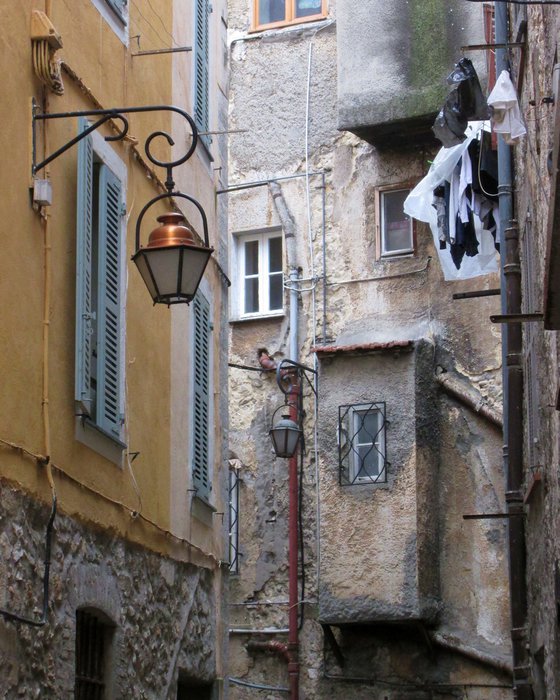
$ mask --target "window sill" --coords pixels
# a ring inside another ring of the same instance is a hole
[[[404,259],[410,259],[418,257],[414,251],[404,253],[388,254],[381,255],[378,259],[378,262],[391,262]]]
[[[206,500],[195,494],[192,500],[191,509],[191,515],[203,524],[209,527],[213,527],[213,519],[214,515],[218,510]]]
[[[236,317],[230,318],[229,322],[233,324],[242,323],[253,321],[269,320],[274,319],[280,319],[285,316],[285,312],[283,311],[278,312],[262,314],[258,314],[249,316]]]
[[[307,18],[305,17],[298,18],[290,21],[282,21],[250,27],[249,32],[250,35],[261,34],[271,31],[297,29],[302,25],[308,25],[314,23],[318,24],[324,22],[329,19],[327,15],[315,15]]]
[[[90,420],[77,416],[75,420],[75,439],[97,453],[101,455],[121,468],[123,465],[123,454],[127,447],[127,445],[109,434],[100,428]]]

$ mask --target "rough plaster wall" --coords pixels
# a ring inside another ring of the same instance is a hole
[[[249,133],[230,136],[230,185],[305,171],[304,119],[309,45],[313,42],[311,80],[310,170],[326,168],[326,300],[321,283],[317,286],[314,315],[310,292],[300,294],[301,361],[312,364],[313,334],[334,340],[340,344],[426,338],[436,346],[437,357],[429,362],[458,370],[498,407],[501,401],[499,331],[486,320],[500,309],[496,298],[453,303],[451,293],[498,286],[495,277],[458,283],[444,283],[428,229],[418,225],[416,256],[383,262],[375,260],[376,186],[419,181],[434,153],[421,148],[387,154],[349,134],[336,131],[336,24],[313,36],[313,30],[281,31],[269,37],[233,43],[229,129],[249,128]],[[282,460],[272,459],[267,434],[273,411],[283,400],[272,376],[233,369],[230,374],[230,446],[232,455],[242,460],[240,521],[241,569],[231,580],[231,626],[258,629],[287,626],[286,516],[287,508],[287,477]],[[328,681],[324,673],[343,673],[327,648],[324,664],[323,635],[317,620],[314,459],[311,447],[314,414],[308,400],[305,427],[308,440],[304,480],[304,524],[307,574],[306,621],[301,635],[302,693],[303,698],[346,697],[387,699],[430,697],[419,689]],[[401,632],[394,638],[349,632],[344,637],[354,675],[395,679],[418,677],[418,666],[438,681],[504,683],[504,676],[450,653],[439,651],[431,661],[423,653],[421,639],[407,644]],[[330,544],[322,552],[342,587],[360,587],[359,578],[372,582],[371,541],[384,547],[370,518],[362,517],[372,509],[371,494],[356,497],[354,519],[334,492],[339,493],[333,466],[335,430],[325,426],[327,444],[320,440],[323,526],[331,508],[333,531]],[[312,254],[309,245],[305,179],[285,180],[279,184],[296,226],[297,254],[303,277],[323,273],[320,177],[310,179]],[[404,434],[394,442],[402,452],[403,474],[397,499],[405,515],[426,528],[432,508],[440,499],[424,469],[433,463],[440,441],[420,437],[417,449],[417,504],[412,493],[413,475],[407,476],[413,437]],[[482,541],[496,575],[491,591],[482,593],[457,581],[453,591],[463,607],[476,597],[476,614],[461,628],[486,638],[490,622],[496,621],[495,641],[507,637],[507,618],[500,619],[506,587],[504,561],[494,565],[503,543]],[[231,329],[231,361],[256,366],[256,348],[266,347],[280,360],[287,352],[288,323],[287,318],[233,323]],[[235,634],[231,638],[229,675],[251,682],[287,686],[286,663],[270,654],[247,652],[245,643],[255,637]],[[279,221],[267,186],[230,194],[230,233],[279,225]],[[455,554],[447,540],[432,538],[417,549],[424,561],[445,548],[446,571],[459,570],[461,550]],[[250,25],[249,1],[230,2],[231,37],[240,38]],[[334,533],[339,533],[338,549],[350,550],[347,533],[360,545],[360,526],[369,521],[368,545],[351,550],[345,566],[356,575],[343,577],[342,558],[337,558]],[[447,461],[441,488],[455,489],[455,472],[464,467],[465,455],[446,448]],[[479,451],[499,451],[499,440],[490,427],[477,423]],[[398,597],[410,602],[418,583],[392,570]],[[396,548],[395,562],[406,562],[410,573],[417,545],[411,537]],[[376,381],[390,385],[387,373],[371,373],[354,393],[370,396]],[[469,698],[509,698],[509,690],[468,688]],[[435,567],[421,582],[426,591],[437,591],[444,576]],[[442,611],[442,620],[459,621],[453,595]],[[394,387],[391,392],[395,413],[411,411]],[[230,686],[231,698],[252,698],[256,691]],[[457,516],[439,524],[457,530],[463,512],[457,504]],[[439,422],[439,396],[428,392],[426,400],[435,404],[435,422]],[[384,532],[392,534],[394,519],[384,520]],[[262,692],[264,698],[284,697],[281,692]],[[461,697],[462,691],[450,690],[441,697]],[[492,480],[500,468],[499,460],[492,463]],[[374,491],[375,504],[383,498],[383,489]],[[332,446],[329,467],[325,469],[328,445]],[[493,609],[485,615],[480,611],[487,602]],[[414,373],[407,379],[414,395]],[[320,401],[321,422],[327,405]],[[367,595],[356,602],[369,606]],[[475,470],[480,458],[473,453]]]
[[[530,462],[527,449],[525,453],[526,483],[531,479],[531,468],[541,465],[543,482],[533,492],[527,508],[526,529],[530,650],[533,657],[533,680],[537,700],[556,697],[560,694],[560,637],[556,613],[558,596],[555,584],[555,571],[560,560],[560,483],[558,474],[560,425],[559,414],[555,409],[557,388],[560,382],[557,332],[543,331],[540,325],[534,324],[534,345],[537,361],[538,429],[534,463]],[[528,262],[523,255],[523,244],[525,237],[532,257],[535,283],[535,311],[541,311],[550,187],[547,160],[553,141],[555,107],[541,101],[553,93],[553,70],[560,26],[557,8],[528,7],[527,44],[530,48],[526,56],[520,100],[528,132],[520,145],[514,149],[516,181],[516,213],[520,226],[523,274],[527,274]],[[527,348],[527,332],[525,328],[524,339]],[[534,106],[528,103],[534,99]]]
[[[331,621],[339,620],[414,617],[418,614],[418,595],[416,574],[416,478],[413,425],[414,421],[414,368],[410,353],[399,357],[380,356],[364,358],[341,358],[321,367],[319,404],[321,496],[321,570],[320,613],[322,619]],[[386,439],[389,463],[387,486],[352,486],[341,488],[338,483],[338,452],[336,440],[339,406],[349,402],[387,401],[387,419],[390,423]],[[389,523],[398,523],[398,527],[388,527]]]
[[[73,696],[75,665],[75,612],[80,605],[102,609],[116,624],[113,661],[113,697],[166,700],[175,697],[178,669],[202,681],[211,681],[215,676],[215,634],[213,577],[211,571],[161,557],[102,532],[90,530],[62,514],[55,519],[52,555],[50,600],[47,626],[40,628],[0,621],[0,695],[4,698],[65,698]],[[38,618],[41,602],[41,578],[43,574],[44,536],[49,510],[30,501],[21,493],[4,484],[0,506],[0,576],[3,607]]]

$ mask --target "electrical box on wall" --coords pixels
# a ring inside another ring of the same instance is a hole
[[[33,182],[33,202],[40,206],[48,206],[52,204],[52,186],[50,180],[35,178]]]

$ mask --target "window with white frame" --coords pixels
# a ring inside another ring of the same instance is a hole
[[[279,314],[283,312],[283,268],[282,235],[279,229],[273,231],[259,232],[237,236],[236,243],[238,278],[238,301],[240,318]]]
[[[79,141],[78,155],[77,202],[76,293],[76,344],[75,397],[77,414],[115,441],[122,439],[124,413],[124,304],[125,184],[126,170],[123,164],[105,143],[99,134],[93,134]],[[80,119],[80,132],[89,126],[87,120]]]
[[[128,39],[129,0],[92,0],[93,4],[118,37],[126,44]]]
[[[414,228],[412,219],[404,211],[404,202],[410,191],[410,188],[389,188],[378,190],[377,204],[378,230],[378,245],[379,257],[390,257],[414,253]]]
[[[238,469],[232,466],[230,461],[229,480],[229,567],[230,573],[234,574],[239,572],[239,513],[240,491],[240,479]]]
[[[339,450],[339,468],[340,484],[345,485],[380,483],[387,482],[385,402],[372,402],[368,403],[339,406],[338,440]]]

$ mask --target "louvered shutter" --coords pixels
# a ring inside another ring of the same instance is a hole
[[[111,7],[121,20],[126,24],[126,12],[127,0],[106,0],[107,4]]]
[[[195,7],[195,45],[194,49],[195,77],[194,114],[195,122],[199,130],[205,132],[209,130],[209,107],[208,103],[209,89],[209,0],[196,0]],[[209,137],[201,137],[207,143],[211,142]]]
[[[75,359],[75,390],[76,412],[80,415],[91,415],[93,399],[91,383],[92,367],[92,265],[93,243],[93,149],[91,137],[89,136],[79,142],[78,149],[77,194],[77,230],[76,253],[76,336]],[[83,132],[89,125],[85,118],[81,118],[79,124],[79,133]]]
[[[121,395],[121,373],[120,274],[120,245],[122,212],[122,184],[107,166],[101,165],[99,177],[99,195],[98,288],[98,333],[97,356],[97,423],[102,429],[118,438],[121,433],[122,404]]]
[[[209,403],[210,369],[209,359],[210,351],[210,336],[211,330],[209,301],[199,291],[193,301],[194,323],[194,357],[193,406],[193,450],[192,465],[193,487],[197,489],[197,496],[207,499],[210,489],[209,460]]]

